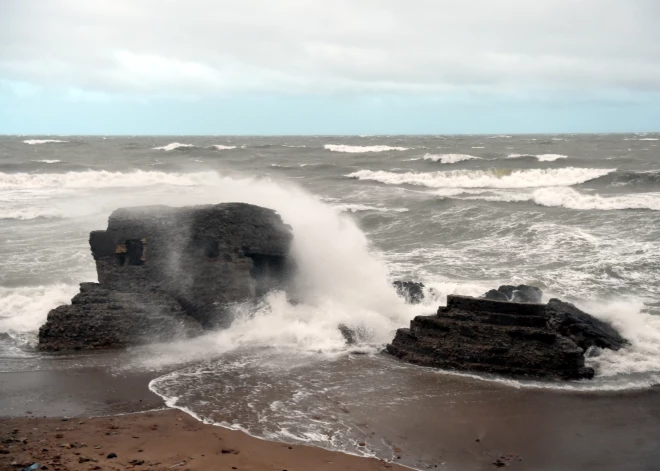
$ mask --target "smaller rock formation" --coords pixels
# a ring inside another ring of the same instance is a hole
[[[542,292],[539,288],[527,285],[520,285],[516,286],[506,285],[502,285],[497,290],[493,289],[484,294],[483,298],[493,300],[515,302],[538,303],[542,303]]]
[[[392,283],[396,290],[398,295],[406,300],[407,303],[412,304],[418,304],[423,302],[425,296],[424,293],[424,289],[425,285],[421,282],[403,281],[395,281]]]
[[[592,346],[617,349],[626,344],[625,340],[609,325],[581,311],[571,304],[553,299],[547,304],[514,302],[450,295],[447,299],[447,306],[438,308],[437,315],[416,317],[408,328],[399,329],[392,343],[387,346],[387,351],[396,357],[415,364],[450,369],[479,371],[514,376],[527,376],[566,379],[592,378],[595,370],[585,366],[585,350]]]

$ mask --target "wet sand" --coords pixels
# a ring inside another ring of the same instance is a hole
[[[441,469],[461,471],[497,470],[497,463],[510,470],[561,471],[640,471],[660,469],[660,390],[602,393],[520,389],[448,375],[429,375],[410,385],[416,390],[431,388],[444,392],[423,402],[423,407],[368,410],[358,420],[392,449],[392,461],[421,469]],[[10,454],[0,454],[0,470],[24,468],[10,466],[13,461],[27,465],[37,462],[56,471],[54,456],[60,456],[60,470],[129,469],[131,460],[145,461],[137,469],[184,469],[319,470],[328,469],[367,470],[384,468],[387,464],[320,449],[260,440],[243,433],[203,424],[181,411],[164,409],[163,401],[147,389],[148,381],[159,374],[111,374],[101,367],[68,370],[0,373],[0,441],[8,438],[27,439],[27,445],[17,442],[1,443]],[[81,449],[59,445],[85,442],[87,446]],[[240,454],[222,453],[222,449],[238,450]],[[119,458],[107,460],[108,453],[116,453]],[[79,463],[80,458],[99,460]],[[61,416],[76,417],[63,422]],[[116,415],[149,410],[140,414]]]
[[[113,470],[137,469],[142,470],[245,470],[258,471],[287,470],[291,471],[334,470],[368,471],[406,469],[396,465],[373,459],[362,458],[305,446],[292,446],[281,443],[263,441],[239,432],[203,424],[179,411],[165,410],[112,417],[61,420],[55,418],[3,419],[0,428],[3,443],[0,447],[0,470],[22,469],[38,462],[38,468],[64,471]]]

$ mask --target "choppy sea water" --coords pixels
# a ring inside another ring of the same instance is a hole
[[[440,395],[455,394],[469,403],[469,391],[489,387],[582,390],[619,390],[647,388],[660,382],[660,134],[617,135],[483,136],[190,137],[78,137],[0,136],[0,371],[68,367],[96,361],[93,356],[57,361],[29,350],[49,309],[70,300],[81,282],[97,279],[87,242],[89,231],[105,227],[109,213],[118,207],[151,204],[181,205],[241,201],[272,207],[295,229],[294,249],[307,297],[301,304],[290,304],[285,293],[272,293],[258,308],[244,309],[230,330],[214,332],[192,342],[137,348],[119,362],[104,360],[109,368],[163,371],[150,387],[169,402],[207,421],[246,430],[254,435],[391,458],[394,446],[383,434],[373,432],[375,416],[383,427]],[[622,352],[606,352],[588,360],[598,371],[594,381],[559,384],[444,373],[401,364],[379,352],[397,327],[405,326],[414,315],[432,313],[449,293],[476,295],[504,283],[530,283],[542,287],[547,297],[559,296],[614,324],[633,344]],[[389,285],[392,279],[422,280],[434,293],[424,305],[411,307],[397,298]],[[336,327],[343,322],[360,332],[359,345],[348,348]]]

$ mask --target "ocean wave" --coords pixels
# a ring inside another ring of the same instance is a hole
[[[216,149],[217,150],[229,150],[236,149],[236,146],[218,145],[214,145],[210,147],[212,147]]]
[[[345,176],[361,180],[370,180],[392,185],[408,184],[436,188],[525,188],[559,186],[569,186],[583,183],[587,181],[601,177],[617,170],[615,169],[604,169],[567,167],[556,169],[535,169],[519,170],[501,169],[479,170],[462,170],[442,171],[426,173],[395,173],[383,171],[360,170]]]
[[[11,337],[30,343],[36,340],[36,331],[45,322],[48,312],[59,305],[68,303],[78,290],[78,285],[57,284],[45,286],[0,287],[0,333],[8,333]],[[32,337],[25,338],[29,333]]]
[[[210,183],[217,180],[217,175],[213,172],[181,173],[168,173],[156,171],[146,171],[139,170],[132,172],[89,171],[54,174],[8,173],[0,173],[0,190],[59,188],[99,188],[122,187],[140,187],[149,185],[164,184],[182,186],[190,186]]]
[[[174,143],[166,144],[168,145],[158,147],[154,147],[153,150],[156,150],[171,151],[179,149],[184,150],[184,149],[197,147],[197,146],[190,144],[186,144],[175,142]]]
[[[632,194],[602,197],[598,195],[587,195],[570,188],[559,188],[547,189],[543,188],[534,192],[533,197],[533,201],[537,204],[545,206],[561,206],[569,209],[584,210],[610,210],[643,209],[660,211],[660,193],[652,193]]]
[[[348,203],[344,204],[336,204],[332,206],[339,212],[349,212],[354,213],[364,211],[393,212],[406,212],[410,211],[406,208],[394,208],[378,207],[369,205],[361,204],[353,204]]]
[[[660,138],[627,138],[623,140],[626,141],[656,141],[660,140]]]
[[[51,218],[61,217],[60,213],[53,209],[48,208],[26,207],[25,208],[13,209],[0,209],[0,220],[6,219],[25,220],[30,220],[42,218],[46,219]]]
[[[470,160],[479,160],[482,158],[474,156],[465,154],[427,154],[423,157],[425,161],[426,160],[430,160],[435,162],[439,162],[445,164],[451,164],[463,161]]]
[[[44,159],[42,160],[36,160],[35,162],[50,164],[60,163],[61,161],[62,160],[52,159],[54,160]]]
[[[602,182],[614,186],[655,186],[660,185],[660,170],[650,170],[648,171],[631,171],[617,172],[611,175],[609,175],[601,179]]]
[[[509,155],[506,157],[510,159],[519,158],[534,157],[539,161],[544,162],[555,161],[561,159],[565,159],[569,157],[561,154],[520,154],[514,153]]]
[[[65,140],[47,139],[41,140],[35,139],[31,139],[29,140],[24,140],[23,143],[30,145],[36,145],[52,143],[65,143],[70,142]]]
[[[333,152],[354,153],[378,152],[391,151],[403,151],[408,150],[408,148],[402,147],[393,147],[385,145],[363,146],[337,145],[331,144],[325,144],[324,148]]]
[[[617,210],[640,209],[660,211],[660,193],[642,193],[610,196],[588,195],[567,187],[559,188],[540,188],[531,193],[509,192],[503,192],[496,194],[479,194],[471,193],[461,199],[501,202],[521,202],[530,201],[542,206],[553,207],[561,207],[578,210]],[[450,197],[463,195],[460,193],[450,195],[440,195]]]

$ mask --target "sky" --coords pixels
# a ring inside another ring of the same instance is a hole
[[[660,132],[660,0],[119,0],[0,0],[0,134],[409,134],[609,132]]]

